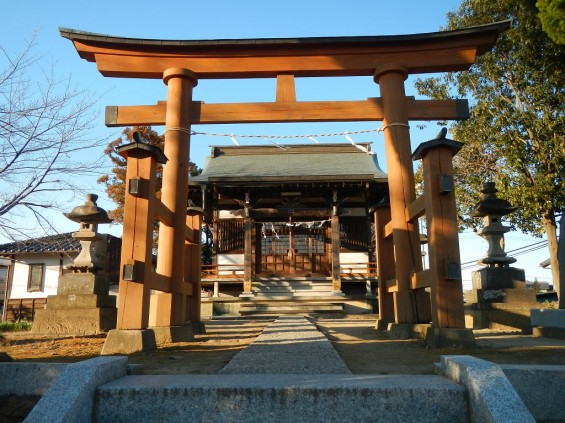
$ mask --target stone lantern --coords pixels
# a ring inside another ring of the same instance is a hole
[[[479,262],[490,267],[506,267],[515,262],[517,259],[507,256],[504,250],[504,234],[510,231],[510,227],[502,225],[502,217],[507,215],[517,210],[517,207],[511,206],[507,200],[501,199],[496,196],[497,191],[494,182],[485,182],[482,192],[484,198],[476,205],[473,217],[483,217],[483,228],[478,231],[478,235],[487,241],[488,245],[487,255]]]
[[[485,267],[472,273],[472,290],[465,291],[466,301],[465,311],[467,326],[476,329],[490,328],[495,329],[520,329],[525,333],[531,333],[530,318],[530,309],[537,306],[535,290],[525,288],[525,270],[509,266],[517,261],[506,254],[504,242],[504,234],[510,231],[510,227],[502,224],[503,217],[517,210],[517,207],[512,206],[508,201],[497,197],[497,191],[494,182],[486,182],[482,190],[483,198],[475,207],[473,217],[483,217],[483,228],[478,231],[478,235],[485,239],[488,244],[488,249],[486,254],[479,262]]]
[[[80,224],[80,228],[78,232],[73,233],[73,237],[79,240],[81,245],[81,251],[72,264],[65,267],[77,273],[84,273],[86,272],[95,273],[103,268],[103,259],[96,254],[96,243],[102,239],[97,232],[99,224],[110,223],[113,221],[108,216],[106,211],[98,207],[96,203],[98,196],[94,194],[87,194],[85,205],[75,207],[70,213],[64,213],[65,217]]]
[[[71,235],[80,241],[81,251],[72,264],[65,266],[72,272],[67,272],[60,276],[58,280],[57,295],[48,295],[46,309],[37,310],[31,330],[36,333],[75,335],[92,335],[107,332],[116,327],[117,312],[116,303],[116,297],[109,294],[109,285],[106,276],[107,253],[104,241],[107,235],[97,233],[98,224],[111,222],[106,212],[97,206],[96,201],[98,197],[93,194],[88,194],[84,205],[75,207],[71,212],[63,214],[80,225],[79,231]]]

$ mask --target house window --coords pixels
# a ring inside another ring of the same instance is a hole
[[[44,264],[29,264],[28,285],[28,292],[42,291],[43,280],[44,272]]]

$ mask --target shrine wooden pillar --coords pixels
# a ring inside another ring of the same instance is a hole
[[[251,203],[250,192],[246,190],[245,195],[244,211],[245,215],[244,220],[244,282],[243,291],[240,297],[253,297],[254,295],[252,291],[253,263],[253,232],[254,222],[251,216]]]
[[[332,196],[331,226],[331,249],[332,253],[331,262],[332,290],[332,295],[344,295],[341,289],[341,275],[340,252],[341,247],[340,238],[340,227],[338,211],[338,205],[337,190],[334,190]]]
[[[421,321],[418,315],[418,303],[424,303],[425,292],[411,291],[411,276],[422,269],[419,235],[417,225],[407,221],[406,213],[407,207],[415,200],[415,191],[407,108],[407,100],[405,94],[404,82],[408,74],[407,70],[401,65],[395,64],[390,64],[378,67],[374,74],[375,81],[379,84],[383,107],[383,121],[391,217],[391,227],[394,246],[395,260],[395,286],[391,286],[394,296],[395,322],[400,323],[416,323]]]
[[[252,249],[253,243],[253,227],[254,223],[252,218],[247,215],[244,219],[244,282],[243,291],[240,297],[253,297],[254,295],[252,291],[252,283],[253,267],[252,269],[253,255]]]
[[[160,224],[159,235],[157,262],[157,273],[171,278],[170,289],[172,293],[160,293],[161,298],[156,302],[156,326],[163,326],[183,325],[188,318],[187,314],[184,281],[184,268],[185,256],[184,251],[186,235],[186,213],[188,194],[188,186],[190,139],[190,123],[189,119],[193,88],[197,85],[197,79],[194,73],[184,68],[170,68],[163,72],[163,80],[168,88],[165,122],[166,120],[166,129],[164,151],[166,156],[170,158],[169,162],[163,167],[161,198],[162,204],[172,212],[172,222],[171,226]]]
[[[378,296],[379,316],[377,323],[376,328],[380,330],[386,330],[389,323],[395,322],[394,303],[394,299],[393,294],[387,291],[387,281],[394,280],[395,274],[394,261],[394,247],[392,237],[387,235],[385,230],[385,226],[390,220],[390,208],[388,204],[379,204],[374,211],[374,222],[375,242],[377,269],[378,287],[377,292]]]

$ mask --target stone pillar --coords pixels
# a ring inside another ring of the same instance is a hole
[[[171,226],[160,224],[157,260],[157,273],[170,278],[170,285],[171,293],[158,294],[169,298],[163,298],[157,301],[156,318],[156,326],[172,326],[181,325],[187,321],[186,297],[183,293],[185,256],[184,250],[186,231],[186,210],[188,198],[188,184],[190,144],[190,126],[189,115],[193,89],[197,84],[196,75],[187,69],[179,68],[171,68],[164,71],[163,80],[168,87],[166,115],[166,130],[164,152],[170,161],[163,167],[161,198],[163,205],[173,212],[173,220]]]
[[[389,324],[395,321],[393,293],[387,293],[386,284],[388,280],[394,279],[395,272],[394,267],[394,249],[392,237],[385,238],[384,233],[385,226],[390,220],[390,208],[388,203],[377,205],[374,212],[375,242],[378,284],[378,291],[377,289],[379,312],[379,319],[377,320],[376,329],[381,330],[386,330]]]
[[[404,83],[407,73],[402,65],[391,64],[379,67],[375,72],[374,79],[379,84],[383,107],[384,116],[383,120],[390,203],[391,215],[392,233],[395,252],[395,274],[397,290],[394,294],[395,298],[395,319],[397,323],[415,323],[419,322],[418,310],[419,296],[426,293],[411,290],[411,277],[414,273],[422,270],[420,243],[417,225],[406,221],[406,208],[415,200],[415,189],[410,140]]]

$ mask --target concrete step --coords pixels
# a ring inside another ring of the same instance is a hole
[[[301,313],[324,312],[343,312],[343,304],[314,304],[296,303],[260,304],[254,303],[256,304],[250,304],[242,305],[240,309],[240,315],[247,315],[256,313],[269,314],[292,314]]]
[[[260,422],[266,423],[354,421],[359,422],[398,422],[425,421],[457,423],[469,421],[464,387],[439,376],[427,375],[355,375],[323,374],[319,375],[263,374],[225,374],[221,375],[151,375],[127,376],[97,387],[92,422],[148,422],[167,421]]]

